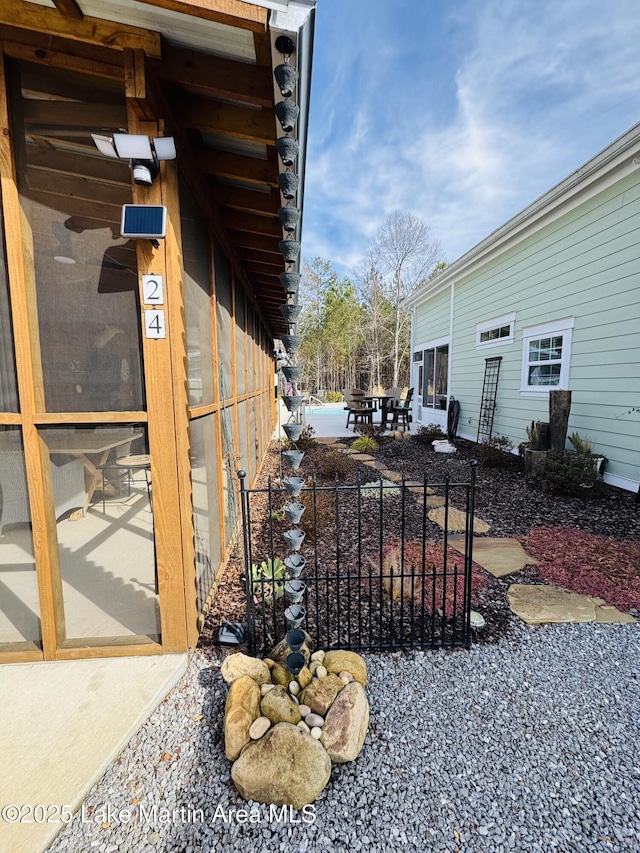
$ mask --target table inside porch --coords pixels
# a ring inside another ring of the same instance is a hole
[[[121,429],[90,431],[83,429],[72,433],[56,433],[55,429],[48,432],[47,443],[51,454],[67,455],[79,458],[82,462],[85,474],[85,509],[88,507],[98,486],[102,483],[102,467],[107,461],[110,453],[113,449],[132,442],[144,434],[140,429],[132,431]]]

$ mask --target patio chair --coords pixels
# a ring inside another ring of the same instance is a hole
[[[401,404],[392,406],[391,410],[392,414],[392,424],[398,427],[401,420],[404,432],[412,421],[411,406],[414,388],[409,388],[405,399]]]
[[[365,398],[365,392],[361,389],[352,389],[349,391],[344,391],[346,400],[349,393],[349,401],[346,407],[348,413],[347,416],[346,428],[352,422],[354,426],[354,432],[358,422],[372,424],[372,417],[375,410],[374,406],[367,405]]]

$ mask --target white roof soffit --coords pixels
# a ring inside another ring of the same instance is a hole
[[[243,61],[255,63],[255,49],[252,31],[174,11],[135,0],[78,0],[78,4],[85,16],[139,27],[160,33],[170,44],[202,51]],[[53,0],[27,0],[34,4],[54,8]],[[286,5],[286,1],[273,0],[273,7],[278,8]],[[273,8],[265,2],[256,2],[252,5]]]
[[[608,185],[615,182],[625,175],[640,167],[640,143],[640,122],[628,130],[612,143],[497,229],[492,232],[483,240],[455,261],[432,281],[425,284],[404,301],[405,307],[410,308],[424,301],[453,282],[472,272],[474,268],[486,263],[489,259],[570,210]]]

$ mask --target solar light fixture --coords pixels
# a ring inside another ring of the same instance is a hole
[[[99,151],[105,156],[116,159],[130,160],[133,173],[133,180],[137,185],[150,187],[159,173],[159,161],[175,159],[177,155],[173,137],[160,137],[151,139],[147,136],[127,133],[115,133],[111,136],[96,134],[91,134],[95,144]]]

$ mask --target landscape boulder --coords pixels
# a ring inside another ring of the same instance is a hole
[[[299,727],[289,723],[283,722],[273,726],[261,739],[248,745],[232,766],[231,774],[233,782],[243,798],[260,803],[272,803],[278,805],[290,805],[299,810],[305,805],[314,802],[328,782],[331,771],[331,759],[322,745]]]
[[[235,760],[245,745],[250,742],[249,731],[253,722],[260,716],[260,688],[254,679],[246,674],[234,680],[231,684],[225,706],[224,732],[225,742],[225,755],[231,760]]]

